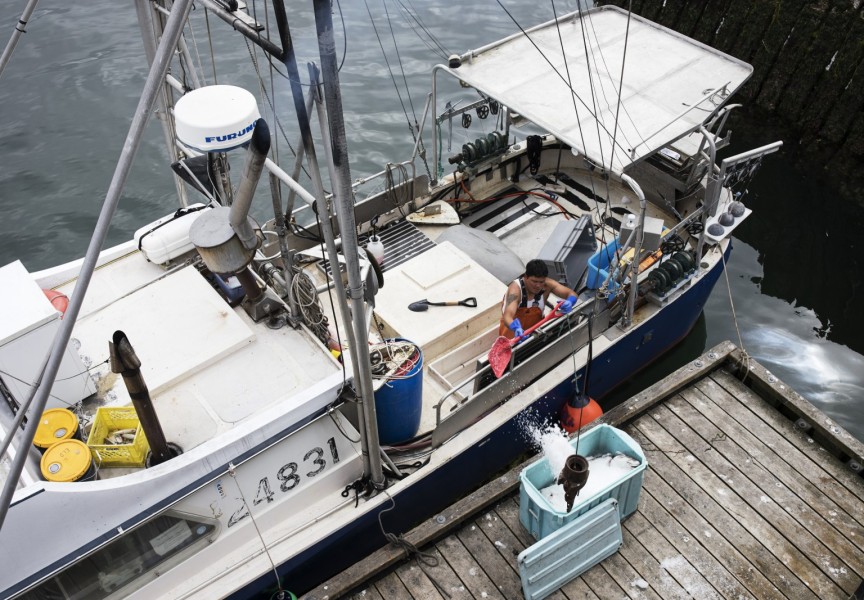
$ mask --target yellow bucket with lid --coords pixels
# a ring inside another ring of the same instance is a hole
[[[94,468],[90,449],[80,440],[71,439],[58,442],[47,449],[43,455],[40,463],[42,475],[47,481],[56,482],[69,482],[79,480],[90,472],[91,476]]]
[[[63,408],[48,409],[43,413],[36,431],[33,442],[39,448],[46,449],[58,442],[69,439],[72,439],[77,432],[79,425],[78,417],[72,412]]]

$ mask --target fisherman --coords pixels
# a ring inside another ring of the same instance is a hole
[[[499,334],[509,339],[522,336],[525,330],[539,322],[543,317],[546,301],[550,293],[565,300],[558,310],[566,315],[578,301],[575,292],[548,276],[548,268],[542,260],[534,259],[527,263],[525,273],[509,284],[502,306],[502,316],[499,327]]]

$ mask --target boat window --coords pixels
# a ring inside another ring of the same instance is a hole
[[[218,528],[218,522],[169,511],[132,530],[76,563],[68,567],[54,577],[20,597],[27,600],[90,600],[120,598],[158,576],[156,569],[163,572],[212,540]]]

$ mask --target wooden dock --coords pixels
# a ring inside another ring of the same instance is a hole
[[[619,551],[548,597],[553,599],[674,598],[845,600],[860,592],[864,573],[864,481],[860,472],[864,446],[751,359],[747,371],[741,351],[727,341],[605,415],[603,421],[627,431],[641,446],[648,462],[637,511],[622,522],[623,544]],[[518,515],[518,475],[530,459],[404,536],[427,556],[425,563],[407,559],[405,549],[390,545],[312,591],[300,600],[329,600],[345,597],[369,600],[523,598],[516,556],[535,541],[521,526]]]

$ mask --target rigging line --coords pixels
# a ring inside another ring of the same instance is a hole
[[[372,15],[368,5],[368,0],[363,0],[372,26],[374,31],[386,65],[401,105],[404,114],[409,123],[409,128],[414,136],[414,130],[410,123],[410,119],[408,115],[407,110],[397,83],[385,51],[379,34]]]
[[[612,106],[606,91],[606,84],[610,84],[615,96],[618,96],[618,89],[611,77],[611,71],[606,62],[602,47],[593,24],[593,18],[591,13],[586,11],[584,18],[591,27],[591,31],[587,33],[589,43],[590,60],[594,65],[594,69],[599,81],[600,91],[607,110],[612,113]],[[610,75],[603,77],[600,76],[601,71],[596,56],[599,55],[605,68],[605,72]],[[625,141],[630,145],[632,144],[622,131],[622,135]],[[593,42],[590,34],[593,33]],[[585,60],[589,60],[587,56]],[[631,117],[631,125],[633,121]]]
[[[410,89],[408,84],[395,35],[392,23],[387,6],[387,0],[382,0],[387,18],[388,23],[399,63],[400,69],[411,109],[413,118],[413,125],[409,120],[409,129],[412,134],[413,142],[417,143],[419,137],[422,141],[422,133],[418,122],[416,113],[410,93]],[[423,163],[428,177],[432,179],[430,168],[424,152],[422,156]],[[421,147],[423,146],[421,140]]]
[[[214,85],[218,83],[216,67],[215,55],[213,47],[212,34],[209,19],[209,11],[206,7],[204,8],[205,14],[205,20],[207,32],[207,36],[210,53],[211,63],[213,71],[213,81]]]
[[[567,81],[542,50],[541,50],[530,36],[502,3],[501,0],[496,0],[497,3],[513,22],[549,65],[555,74],[567,85]],[[602,128],[607,134],[611,132],[603,125],[582,98],[571,88],[569,88],[572,95],[586,108],[597,124],[598,128]]]
[[[554,17],[563,59],[567,76],[567,83],[568,87],[571,91],[571,97],[582,143],[583,148],[587,147],[580,121],[578,108],[575,97],[576,95],[572,87],[572,81],[569,70],[569,64],[567,59],[562,36],[557,15],[557,11],[555,7],[554,0],[550,0],[553,11],[553,17]],[[599,210],[599,206],[596,200],[596,190],[594,182],[594,177],[590,175],[589,182],[597,210],[598,218],[602,220],[602,216]],[[607,188],[607,199],[608,197],[608,179],[606,180]],[[556,176],[559,171],[556,167]],[[584,23],[582,29],[584,33]],[[560,152],[559,154],[559,162],[560,160]]]
[[[279,131],[287,144],[292,155],[296,156],[296,151],[290,141],[276,112],[275,104],[267,92],[266,88],[263,84],[263,79],[260,73],[259,65],[254,55],[248,38],[245,41],[251,60],[259,81],[259,88],[262,92],[272,113]],[[303,172],[309,177],[306,167],[301,165]]]
[[[188,19],[187,24],[192,40],[192,46],[194,50],[197,63],[194,67],[200,74],[202,82],[206,83],[206,79],[204,73],[204,69],[197,42],[197,38],[196,38],[192,19]]]
[[[599,38],[593,24],[593,20],[589,13],[588,19],[595,41],[597,41],[598,51],[607,73],[611,71],[609,68],[599,44]],[[620,105],[631,124],[638,137],[639,137],[643,144],[647,142],[645,140],[641,135],[632,116],[629,112],[626,105]],[[623,68],[621,82],[616,90],[613,82],[613,88],[619,96],[619,103],[623,88]],[[629,30],[630,17],[632,13],[629,7],[632,6],[632,0],[631,3],[628,7],[628,22],[627,26]],[[625,136],[625,141],[629,142]],[[625,46],[625,54],[626,52],[626,44]]]
[[[276,100],[278,97],[275,89],[274,66],[272,62],[268,61],[269,68],[268,72],[269,76],[270,89],[270,93],[273,98],[273,102],[271,104],[274,120],[277,120]],[[278,165],[279,159],[279,147],[278,136],[274,136],[273,153],[273,159]],[[269,13],[267,0],[265,0],[264,4],[265,26],[266,30],[270,32]]]
[[[282,587],[282,583],[272,557],[262,535],[252,510],[252,506],[250,506],[236,477],[236,468],[233,463],[229,463],[228,473],[232,478],[235,484],[243,502],[246,507],[260,541],[265,554],[270,562],[276,581],[279,592],[283,591]]]
[[[14,375],[6,371],[0,370],[0,374],[4,375],[21,383],[31,388],[36,388],[39,382],[29,382]],[[72,406],[75,404],[66,401],[52,393],[48,393],[50,397],[68,406]],[[87,371],[62,379],[57,379],[54,381],[63,381],[74,378],[81,375]],[[107,360],[93,366],[93,368],[106,364]]]
[[[730,281],[729,280],[728,271],[725,254],[718,244],[716,248],[720,252],[723,265],[723,271],[727,286],[727,293],[728,293],[733,320],[735,327],[739,346],[742,352],[742,360],[746,369],[745,374],[742,378],[743,382],[751,370],[751,366],[749,356],[744,346],[735,310]]]
[[[599,75],[600,72],[597,63],[592,47],[589,52],[586,37],[586,32],[585,21],[587,20],[594,32],[596,44],[601,58],[606,66],[605,59],[600,48],[600,44],[593,26],[593,19],[590,13],[583,13],[581,3],[578,5],[580,17],[580,24],[582,32],[583,44],[586,49],[586,66],[589,71],[589,78],[591,81],[592,101],[596,102],[596,97],[594,93],[593,81],[591,74],[590,62],[593,61],[595,69],[600,80],[600,89],[607,108],[611,108],[608,101],[602,79]],[[603,207],[602,213],[595,199],[595,206],[597,210],[598,219],[604,224],[610,217],[611,201],[611,193],[609,179],[607,176],[604,180],[605,195],[607,202]],[[612,170],[614,153],[616,141],[616,137],[613,133],[609,169]],[[601,160],[601,167],[605,168],[603,164],[604,160],[603,158],[602,143],[600,144]],[[604,243],[605,243],[605,228],[601,230]],[[615,123],[617,130],[618,118],[617,113]],[[592,176],[592,191],[594,191],[593,180]],[[598,140],[600,139],[599,128],[598,130]],[[599,124],[599,117],[595,120]],[[604,122],[604,129],[608,133]],[[610,72],[607,66],[606,71]],[[629,142],[625,136],[625,141]]]
[[[405,73],[403,64],[395,35],[386,0],[382,0],[388,24],[399,64],[400,70],[411,110],[414,121],[414,127],[417,127],[417,118],[416,113],[410,93],[410,90]]]
[[[415,27],[411,24],[411,21],[415,22],[419,27],[428,37],[431,42],[436,47],[434,48],[421,36],[417,34],[418,38],[426,44],[428,48],[439,55],[442,59],[446,60],[449,54],[448,50],[442,45],[438,39],[421,21],[418,16],[418,12],[411,2],[407,0],[412,9],[407,8],[402,0],[396,0],[406,18],[406,22],[412,30],[416,31]]]
[[[629,32],[632,13],[632,0],[629,0],[627,22],[625,31],[624,46],[623,50],[618,91],[618,98],[614,122],[613,139],[610,161],[610,168],[614,161],[615,145],[615,141],[619,127],[619,118],[621,105],[623,86],[623,78],[626,61],[629,38]]]
[[[583,38],[583,43],[586,47],[586,65],[589,70],[589,79],[590,77],[590,65],[593,61],[595,71],[596,71],[600,85],[600,90],[607,109],[611,109],[597,62],[593,48],[594,44],[588,45],[586,41],[586,32],[585,21],[587,20],[594,32],[597,49],[606,68],[606,72],[610,72],[604,58],[599,40],[596,35],[593,25],[593,19],[590,13],[582,13],[581,4],[579,5],[580,15],[580,22]],[[608,201],[604,206],[602,214],[598,207],[598,217],[604,221],[610,217],[610,204]],[[614,155],[616,136],[613,132],[609,167],[611,171],[614,162]],[[611,198],[609,178],[604,178],[605,195],[607,199]],[[617,132],[618,120],[618,116],[616,112],[615,123],[615,129]],[[592,100],[596,101],[592,82]],[[601,146],[601,163],[604,162],[602,155],[602,143]],[[628,139],[624,136],[625,141],[632,146]],[[598,129],[598,140],[600,138]]]
[[[597,131],[599,151],[600,155],[601,167],[605,170],[605,160],[603,148],[602,137],[600,131],[600,116],[597,109],[596,96],[594,85],[594,79],[589,58],[589,53],[583,15],[582,5],[580,1],[577,5],[577,7],[580,18],[580,27],[582,34],[583,47],[585,52],[586,62],[586,68],[588,72],[589,86],[591,93],[591,97]],[[610,161],[609,170],[611,171],[613,167],[611,160]],[[552,0],[553,6],[554,9],[554,0]],[[556,18],[556,27],[557,25],[557,16]],[[606,129],[604,122],[604,130]]]

